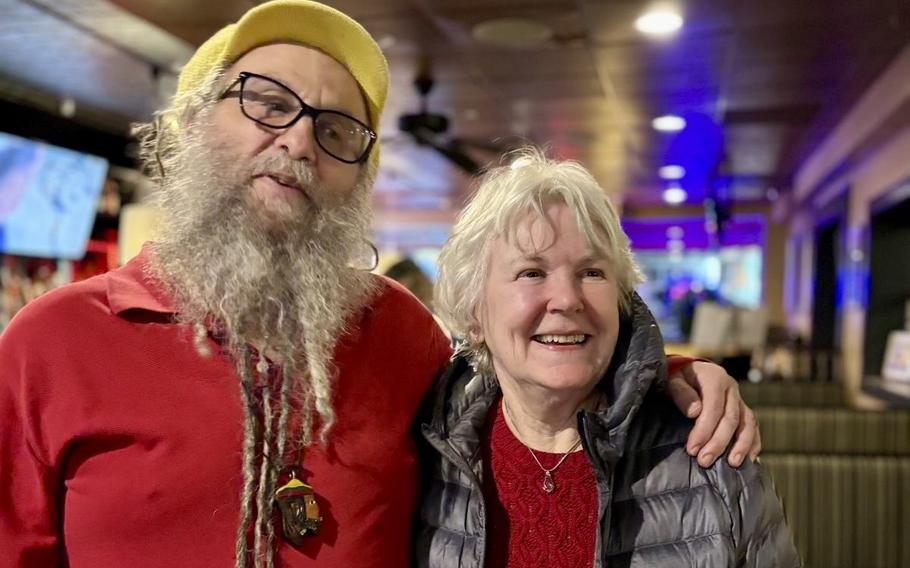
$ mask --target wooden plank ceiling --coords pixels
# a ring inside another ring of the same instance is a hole
[[[633,207],[658,203],[665,184],[657,175],[659,166],[681,161],[705,172],[690,176],[689,201],[697,204],[713,186],[723,182],[737,201],[762,201],[770,188],[785,190],[795,168],[833,123],[910,40],[910,2],[903,0],[694,0],[676,3],[686,20],[681,32],[662,40],[647,39],[634,29],[634,20],[652,5],[643,0],[328,0],[363,23],[385,49],[392,69],[392,92],[382,124],[384,169],[377,189],[378,207],[395,210],[452,211],[463,199],[470,179],[437,153],[397,131],[398,115],[418,110],[421,104],[412,84],[418,68],[429,63],[436,85],[428,100],[430,109],[448,115],[452,124],[446,136],[511,144],[523,140],[549,144],[554,155],[580,159],[618,199]],[[52,100],[72,96],[83,117],[110,128],[124,128],[127,121],[147,118],[173,88],[173,72],[199,42],[256,3],[242,0],[0,0],[0,96]],[[548,25],[552,38],[531,48],[501,47],[477,40],[471,31],[480,23],[509,16]],[[689,117],[691,127],[674,136],[652,130],[651,119],[667,112]],[[497,158],[487,151],[472,149],[470,155],[483,164]]]

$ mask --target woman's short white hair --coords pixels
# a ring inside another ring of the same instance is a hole
[[[489,267],[489,246],[498,236],[513,241],[520,222],[530,213],[546,219],[546,207],[554,203],[565,204],[574,214],[579,231],[591,250],[603,255],[613,269],[611,273],[618,285],[621,311],[627,311],[631,294],[643,278],[631,252],[628,238],[622,229],[617,213],[606,193],[589,172],[577,162],[551,160],[536,148],[524,148],[510,154],[511,164],[490,169],[481,179],[470,201],[458,216],[451,235],[440,253],[438,277],[434,297],[434,305],[438,314],[453,335],[462,341],[458,350],[469,358],[477,370],[484,373],[492,373],[492,360],[486,345],[477,338],[481,327],[479,314]]]

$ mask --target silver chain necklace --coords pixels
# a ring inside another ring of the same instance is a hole
[[[526,446],[532,457],[544,474],[542,485],[543,491],[549,494],[555,490],[556,486],[552,475],[555,470],[561,466],[568,457],[581,443],[580,437],[573,445],[560,459],[551,469],[544,468],[534,452],[530,447]]]
[[[564,463],[570,454],[578,448],[582,441],[580,437],[563,455],[555,465],[548,469],[543,466],[533,450],[522,441],[516,435],[516,439],[528,450],[535,462],[544,474],[541,488],[545,493],[550,494],[557,488],[552,474]],[[514,426],[514,421],[504,399],[503,406],[504,414]]]

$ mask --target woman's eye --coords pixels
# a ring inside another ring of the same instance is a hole
[[[595,278],[602,279],[606,277],[603,271],[599,269],[587,269],[583,271],[584,278]]]
[[[528,269],[521,271],[518,275],[519,278],[538,278],[543,276],[543,271],[536,269]]]

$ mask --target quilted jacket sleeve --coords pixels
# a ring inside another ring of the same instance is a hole
[[[731,468],[724,459],[718,459],[712,470],[715,482],[727,505],[733,528],[733,538],[737,554],[737,566],[748,568],[789,568],[801,566],[801,560],[793,542],[792,535],[787,525],[782,505],[774,487],[770,474],[761,463],[746,463],[738,469]]]

